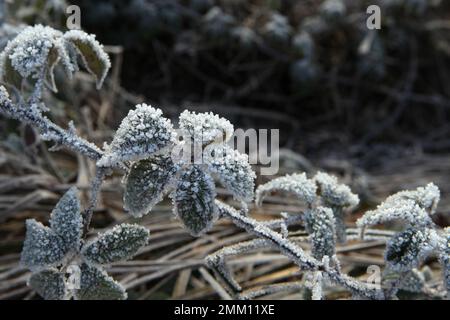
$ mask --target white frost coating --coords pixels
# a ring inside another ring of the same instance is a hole
[[[431,229],[419,230],[413,228],[409,228],[395,236],[388,242],[385,254],[385,259],[389,268],[394,271],[402,272],[403,271],[408,271],[419,266],[420,262],[434,251],[439,249],[440,238],[436,231]]]
[[[306,231],[310,234],[312,250],[311,248],[313,256],[320,261],[325,256],[333,256],[335,252],[335,225],[333,213],[331,209],[323,207],[317,207],[317,208],[307,211],[305,215],[306,225]]]
[[[28,219],[26,222],[26,236],[21,256],[21,264],[33,271],[38,271],[48,267],[56,266],[61,264],[68,250],[62,238],[55,234],[54,231],[33,219]]]
[[[428,183],[425,187],[420,187],[415,190],[409,190],[401,191],[391,196],[386,199],[385,203],[394,204],[402,200],[412,200],[418,204],[422,208],[426,210],[431,215],[435,213],[438,204],[440,200],[440,191],[438,187],[432,183]]]
[[[102,45],[98,42],[93,34],[88,34],[83,31],[79,30],[70,30],[64,34],[64,39],[73,43],[76,47],[79,52],[86,67],[90,73],[97,77],[97,88],[101,87],[104,80],[111,65],[110,59],[104,50]],[[89,48],[89,54],[92,52],[97,60],[95,65],[100,69],[98,70],[93,70],[93,66],[92,62],[88,61],[88,57],[84,56],[87,54],[83,50],[80,45],[88,46],[86,47]],[[100,66],[96,65],[100,64]]]
[[[24,78],[31,76],[36,78],[40,76],[42,68],[46,65],[50,50],[54,46],[57,39],[62,37],[62,33],[50,27],[39,25],[32,27],[27,27],[15,38],[8,43],[0,59],[1,63],[1,70],[4,70],[6,59],[10,59],[11,64],[16,71]]]
[[[192,139],[197,143],[202,143],[202,145],[208,145],[214,142],[224,143],[230,139],[234,131],[234,127],[228,120],[210,112],[208,113],[197,113],[186,110],[179,115],[179,126],[184,137]]]
[[[77,193],[78,192],[76,188],[72,186],[59,201],[52,212],[50,218],[50,225],[52,230],[63,239],[67,247],[73,249],[78,249],[80,244],[82,231],[83,220],[80,211],[80,204]]]
[[[127,294],[123,286],[112,278],[101,268],[85,264],[81,264],[80,268],[81,272],[80,285],[80,289],[75,291],[75,298],[82,300],[124,300],[127,298]]]
[[[151,158],[139,161],[133,164],[125,179],[124,205],[124,209],[128,211],[133,217],[139,217],[150,212],[154,205],[161,201],[163,197],[169,190],[172,186],[172,181],[178,169],[178,165],[174,164],[170,156],[164,155],[157,155]]]
[[[248,155],[239,153],[237,150],[234,150],[227,146],[223,145],[214,149],[210,157],[205,157],[210,173],[211,172],[216,175],[227,189],[232,192],[235,198],[242,201],[248,202],[253,200],[256,175],[253,171],[248,161]]]
[[[326,173],[322,172],[318,172],[313,179],[318,187],[318,191],[325,205],[335,207],[352,207],[358,205],[359,201],[358,195],[352,193],[349,187],[343,184],[339,184],[337,178]]]
[[[427,212],[412,200],[401,200],[396,203],[384,203],[378,206],[376,210],[366,212],[363,217],[357,220],[357,225],[360,227],[364,227],[383,223],[395,220],[401,220],[407,222],[408,224],[421,225],[427,225],[432,223],[432,222]]]
[[[130,111],[126,117],[122,121],[118,129],[110,146],[107,148],[106,153],[96,164],[103,167],[112,166],[124,161],[132,161],[142,159],[148,157],[164,148],[171,147],[175,142],[176,134],[170,121],[162,116],[162,111],[145,104],[138,104],[135,109]]]
[[[265,197],[272,192],[276,191],[280,191],[292,193],[300,199],[304,201],[308,204],[312,204],[316,199],[316,192],[317,188],[313,181],[307,178],[305,173],[297,174],[288,175],[274,179],[265,184],[258,186],[256,192],[255,203],[260,206]]]
[[[218,218],[217,208],[214,202],[216,195],[214,183],[210,175],[204,172],[200,166],[196,165],[189,165],[181,174],[172,197],[175,215],[179,218],[190,233],[194,236],[200,236],[209,230]]]
[[[45,270],[32,274],[26,283],[31,287],[42,297],[47,300],[62,300],[66,298],[66,289],[64,275],[54,268],[52,268]]]
[[[121,224],[106,232],[97,236],[94,240],[84,245],[82,250],[82,254],[86,261],[92,263],[101,265],[130,259],[135,255],[140,248],[147,244],[149,236],[149,231],[145,228],[139,225]]]

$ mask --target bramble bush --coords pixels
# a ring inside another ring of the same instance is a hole
[[[26,221],[26,236],[22,253],[22,264],[32,271],[28,284],[45,299],[126,299],[126,290],[105,272],[105,266],[131,258],[148,242],[149,231],[140,225],[120,224],[92,238],[88,232],[102,183],[114,170],[124,173],[124,209],[135,218],[149,213],[168,194],[172,200],[174,214],[192,236],[203,236],[219,218],[227,219],[257,238],[222,249],[206,258],[205,263],[224,284],[234,298],[249,299],[292,288],[306,289],[313,299],[322,299],[327,285],[338,285],[349,291],[354,299],[394,299],[399,289],[424,293],[430,296],[444,298],[450,289],[449,228],[442,230],[432,222],[440,197],[439,188],[432,183],[411,191],[403,191],[389,197],[374,210],[366,212],[357,222],[357,228],[346,228],[345,214],[359,204],[359,197],[347,186],[339,183],[336,177],[320,171],[311,178],[302,173],[279,177],[255,188],[255,175],[246,156],[226,145],[235,130],[229,121],[214,114],[185,111],[180,114],[177,131],[169,119],[165,118],[161,110],[145,104],[137,105],[122,121],[111,142],[99,147],[79,136],[73,122],[65,129],[50,120],[43,93],[46,88],[57,92],[53,69],[62,67],[69,79],[82,67],[95,77],[98,89],[104,81],[111,63],[101,44],[93,36],[81,31],[61,32],[49,27],[37,25],[26,28],[7,44],[0,57],[1,77],[4,85],[0,89],[0,109],[6,116],[36,127],[43,139],[53,143],[52,150],[67,148],[96,162],[96,174],[91,183],[89,204],[83,210],[75,187],[68,190],[50,214],[49,228],[32,219]],[[288,258],[303,271],[306,282],[264,286],[259,291],[243,292],[225,261],[228,256],[271,247]],[[336,243],[345,243],[350,240],[386,241],[385,267],[380,285],[359,281],[342,272],[336,253]],[[281,220],[257,221],[248,215],[248,206],[253,200],[258,207],[272,192],[284,192],[302,201],[305,208],[294,214],[281,213]],[[443,269],[443,284],[430,288],[419,268],[421,262],[432,255],[438,257]],[[240,205],[238,209],[216,199],[216,180],[230,192]],[[368,228],[392,220],[401,220],[406,227],[397,233]],[[302,225],[308,236],[291,236],[288,228],[293,225]],[[275,19],[267,32],[272,32],[283,25],[283,20]],[[66,274],[75,266],[79,274],[75,282]],[[301,248],[304,243],[310,244],[310,251]]]

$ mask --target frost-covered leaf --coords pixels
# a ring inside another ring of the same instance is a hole
[[[197,113],[186,110],[179,115],[179,126],[184,137],[192,139],[196,143],[200,143],[204,146],[208,145],[214,142],[220,143],[227,142],[231,137],[233,135],[234,129],[233,125],[227,120],[218,116],[218,115],[211,113]]]
[[[439,257],[443,268],[444,284],[446,288],[447,292],[447,297],[450,298],[450,227],[447,227],[446,230],[445,240],[443,243],[443,248],[441,248],[441,252]]]
[[[279,191],[291,193],[300,199],[308,204],[312,204],[316,198],[316,192],[317,188],[313,181],[307,178],[305,172],[300,174],[296,174],[288,175],[274,179],[265,184],[258,186],[256,193],[256,197],[255,202],[260,205],[266,196],[273,192]]]
[[[171,181],[177,171],[177,167],[170,156],[162,155],[157,155],[151,158],[139,161],[133,164],[125,179],[124,207],[132,216],[139,217],[150,212],[154,205],[161,201],[170,184]]]
[[[164,148],[172,146],[175,142],[176,134],[170,121],[162,116],[162,111],[145,104],[138,104],[135,109],[130,111],[127,116],[123,119],[105,156],[97,162],[99,166],[111,166],[123,161],[130,161],[139,160],[150,156]]]
[[[54,46],[56,41],[62,37],[62,33],[49,27],[45,27],[40,25],[25,28],[22,32],[18,34],[16,38],[9,42],[2,54],[2,77],[11,76],[9,68],[9,63],[13,69],[19,73],[21,77],[26,78],[31,77],[38,78],[43,68],[47,65],[50,52]]]
[[[254,182],[256,176],[251,167],[248,161],[248,157],[246,154],[242,154],[225,145],[212,149],[209,156],[205,156],[205,159],[208,165],[210,172],[214,173],[228,190],[231,191],[235,198],[242,201],[253,201],[255,183]]]
[[[86,68],[96,79],[98,90],[102,85],[104,80],[111,65],[110,61],[108,56],[104,50],[102,45],[96,40],[94,35],[90,35],[80,30],[70,30],[64,34],[64,39],[71,42],[76,48],[79,52],[82,58],[84,64]]]
[[[47,269],[37,273],[33,273],[28,281],[28,285],[34,289],[40,296],[47,300],[61,300],[65,299],[66,291],[64,275],[56,269]]]
[[[325,205],[329,206],[344,207],[348,207],[355,206],[359,203],[359,199],[358,195],[352,193],[349,187],[343,184],[339,184],[337,178],[326,173],[322,172],[319,172],[314,176],[314,180],[318,187],[318,191]]]
[[[82,250],[82,254],[87,261],[96,264],[108,264],[113,262],[124,261],[134,256],[140,248],[147,244],[149,235],[149,231],[144,227],[137,225],[121,224],[102,234],[84,246]]]
[[[316,259],[321,260],[325,256],[333,256],[335,252],[335,225],[333,213],[331,209],[323,207],[317,207],[306,212],[305,216],[306,224],[306,229],[310,236],[312,247],[311,252]]]
[[[23,78],[19,72],[12,66],[11,61],[11,60],[6,53],[7,52],[3,52],[0,56],[0,68],[1,78],[4,83],[11,85],[18,89],[20,89],[22,82]]]
[[[397,234],[388,242],[385,257],[388,267],[392,270],[400,272],[403,271],[408,271],[414,268],[418,267],[419,263],[438,247],[439,243],[439,238],[436,232],[431,229],[418,230],[411,227],[402,232]]]
[[[124,300],[127,298],[127,294],[124,288],[103,270],[99,268],[87,265],[83,263],[80,267],[81,274],[80,279],[80,288],[75,293],[75,297],[79,300]]]
[[[25,266],[32,270],[38,270],[47,267],[57,265],[61,262],[68,250],[63,239],[57,235],[54,231],[33,219],[28,219],[26,222],[26,236],[21,256],[21,263]]]
[[[400,289],[403,290],[411,292],[418,293],[422,292],[426,284],[426,279],[423,273],[417,269],[414,268],[406,274],[401,282]]]
[[[174,211],[177,217],[181,220],[183,224],[193,236],[198,236],[208,231],[218,217],[217,209],[214,202],[216,194],[214,183],[211,177],[207,174],[198,165],[189,165],[181,175],[173,196],[174,207]]]
[[[50,221],[51,229],[59,236],[63,239],[68,249],[78,249],[80,244],[82,231],[83,221],[80,211],[80,203],[77,195],[78,191],[75,187],[73,187],[67,191],[57,204],[51,214]]]
[[[375,210],[366,212],[363,217],[357,220],[358,227],[365,227],[395,220],[403,221],[410,225],[420,226],[424,226],[432,224],[432,221],[425,209],[421,208],[417,203],[412,200],[398,200],[397,202],[387,201],[379,205]]]
[[[411,200],[424,209],[431,215],[435,213],[438,204],[440,199],[440,191],[438,187],[432,183],[430,183],[424,187],[420,187],[415,190],[409,190],[401,191],[387,198],[385,201],[386,204],[394,204],[400,201],[405,200]]]

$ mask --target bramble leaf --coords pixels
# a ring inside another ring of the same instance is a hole
[[[75,297],[79,300],[124,300],[127,298],[127,294],[124,288],[103,270],[99,268],[88,265],[84,263],[80,267],[81,274],[80,279],[80,288],[75,293]]]
[[[81,55],[83,62],[86,68],[96,79],[97,89],[101,87],[103,83],[111,64],[108,56],[104,50],[102,45],[96,40],[94,35],[90,35],[80,30],[70,30],[64,34],[64,39],[72,43]]]
[[[197,113],[186,110],[179,115],[179,126],[184,136],[193,140],[197,143],[200,143],[204,146],[214,143],[223,143],[228,141],[234,133],[234,127],[228,120],[210,112],[211,113]]]
[[[133,164],[125,179],[124,207],[132,216],[139,217],[150,212],[154,205],[160,201],[169,187],[170,183],[176,172],[177,168],[170,156],[158,155],[148,159],[139,161]]]
[[[411,227],[396,235],[388,242],[385,257],[387,263],[391,270],[398,271],[408,271],[414,268],[417,268],[420,262],[430,254],[438,245],[438,237],[435,231],[431,229],[419,230]]]
[[[210,156],[206,156],[205,159],[211,172],[217,175],[222,184],[230,191],[231,191],[235,198],[242,201],[252,201],[254,194],[254,181],[256,177],[248,161],[248,157],[246,154],[242,154],[225,145],[212,149]]]
[[[34,289],[40,296],[47,300],[61,300],[65,298],[66,294],[66,289],[65,284],[64,277],[62,273],[55,269],[48,269],[37,273],[33,273],[28,281],[28,285]]]
[[[312,246],[311,252],[316,259],[321,260],[325,256],[333,256],[335,252],[335,225],[333,213],[331,209],[323,207],[317,207],[306,212],[305,216],[306,224],[306,231],[310,234]]]
[[[300,174],[296,174],[288,175],[274,179],[265,184],[259,186],[256,191],[256,197],[255,202],[260,205],[266,196],[272,192],[279,191],[290,193],[294,195],[308,204],[312,204],[316,198],[316,192],[317,188],[313,181],[308,179],[307,178],[305,172]]]
[[[134,161],[146,158],[161,150],[161,149],[171,147],[175,142],[176,134],[170,121],[162,116],[162,111],[145,104],[138,104],[135,109],[130,111],[127,116],[123,119],[105,156],[100,159],[97,164],[100,166],[110,166],[125,161]]]
[[[51,214],[50,221],[51,229],[59,236],[63,239],[68,249],[78,249],[80,244],[82,231],[83,221],[80,211],[80,204],[77,193],[78,192],[76,188],[72,186],[63,196],[56,205]]]
[[[218,217],[217,209],[214,202],[216,192],[212,178],[207,174],[197,165],[191,165],[182,173],[173,196],[174,207],[174,211],[176,215],[187,229],[193,236],[198,236],[208,231]]]
[[[317,185],[318,189],[318,193],[321,197],[323,201],[326,206],[337,207],[347,207],[356,206],[359,202],[359,197],[355,194],[352,193],[349,187],[343,184],[339,184],[337,178],[326,173],[318,172],[313,179]]]
[[[146,228],[138,225],[121,224],[102,234],[84,246],[82,252],[83,257],[89,262],[96,264],[106,264],[126,260],[134,256],[140,248],[144,246],[148,242],[149,232]]]
[[[65,243],[62,238],[57,235],[54,231],[33,219],[28,219],[26,222],[26,236],[21,256],[21,263],[32,271],[56,265],[61,262],[68,250]]]

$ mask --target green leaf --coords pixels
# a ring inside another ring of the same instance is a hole
[[[66,244],[67,248],[74,249],[78,249],[81,239],[83,222],[82,221],[82,217],[80,213],[80,204],[77,193],[79,191],[74,187],[70,188],[58,202],[51,214],[50,221],[50,225],[53,231],[63,239]]]
[[[318,207],[307,212],[305,216],[306,224],[306,229],[311,236],[312,249],[311,250],[314,257],[320,260],[325,256],[333,256],[335,252],[335,240],[334,236],[335,232],[335,225],[333,213],[331,209],[323,207]]]
[[[87,261],[96,264],[108,264],[114,262],[126,260],[135,255],[140,248],[147,244],[149,235],[148,229],[138,225],[123,224],[114,227],[114,228],[100,235],[95,239],[83,247],[82,252],[83,255]]]
[[[124,207],[132,216],[139,217],[150,212],[154,205],[161,201],[177,169],[170,156],[161,155],[134,163],[131,168],[125,180]]]
[[[72,43],[76,48],[80,54],[82,58],[84,64],[87,70],[96,78],[97,88],[99,89],[102,85],[104,80],[111,65],[108,55],[105,52],[102,45],[96,40],[94,35],[90,35],[82,31],[78,30],[71,30],[64,34],[64,38]]]
[[[27,284],[34,289],[40,296],[47,300],[61,300],[65,298],[66,294],[66,289],[63,274],[55,269],[49,269],[36,273],[32,274]]]
[[[420,262],[430,254],[438,246],[439,238],[434,230],[430,229],[419,230],[411,227],[395,235],[387,244],[387,248],[385,253],[385,257],[387,264],[392,270],[401,272],[402,271],[408,271],[414,268],[417,268]]]
[[[80,267],[81,274],[80,281],[80,288],[75,293],[75,298],[79,300],[124,300],[127,298],[127,294],[124,288],[103,270],[99,268],[87,265],[83,263]]]
[[[54,231],[33,219],[26,220],[26,228],[27,228],[25,241],[21,256],[21,263],[25,266],[32,270],[38,270],[43,268],[57,265],[61,262],[68,250],[63,239],[57,235]]]
[[[212,178],[207,174],[197,165],[190,165],[181,175],[173,198],[174,202],[174,212],[188,230],[194,236],[198,236],[208,231],[218,217],[218,213],[214,201],[216,194],[214,184]]]

